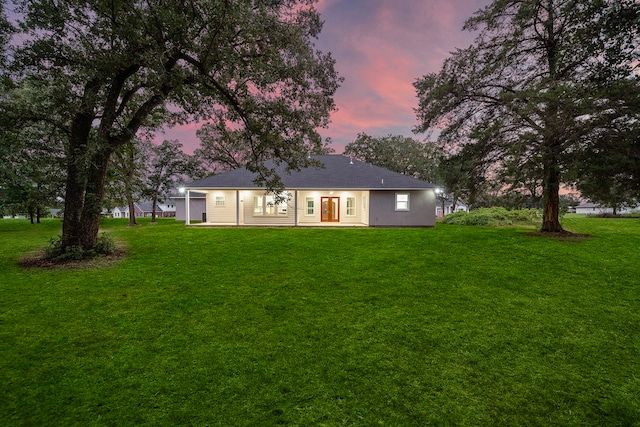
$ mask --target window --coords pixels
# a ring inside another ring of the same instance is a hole
[[[274,215],[276,210],[275,201],[275,196],[271,195],[266,195],[265,198],[266,203],[265,204],[265,210],[264,214],[267,215]]]
[[[255,196],[254,199],[254,215],[263,215],[264,197],[265,196]]]
[[[353,197],[347,197],[346,202],[346,216],[355,216],[356,212],[355,207],[355,198]]]
[[[409,194],[407,193],[396,193],[396,197],[395,201],[396,207],[395,211],[409,211]]]
[[[262,196],[254,196],[254,215],[258,216],[259,215],[275,216],[276,215],[282,216],[286,216],[288,211],[288,197],[280,203],[276,204],[276,197],[273,195],[264,195]]]
[[[306,200],[306,206],[305,215],[309,216],[313,216],[315,212],[315,208],[314,199],[310,197],[307,197]]]
[[[224,207],[225,205],[225,197],[223,196],[215,196],[215,206],[218,207]]]

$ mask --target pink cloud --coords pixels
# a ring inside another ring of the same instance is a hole
[[[490,0],[459,0],[452,2],[448,0],[378,1],[340,1],[330,0],[323,5],[325,25],[321,39],[321,48],[332,52],[337,60],[337,68],[346,81],[335,97],[339,111],[332,116],[332,125],[322,132],[332,138],[338,152],[361,131],[378,136],[394,133],[412,136],[411,130],[416,123],[414,109],[417,105],[413,82],[426,73],[438,71],[444,60],[455,47],[465,47],[471,43],[474,35],[461,31],[464,22],[474,12],[487,4]],[[338,14],[345,11],[356,19],[349,25],[344,25],[344,18]]]
[[[411,130],[416,123],[414,109],[417,103],[413,82],[425,74],[438,71],[443,62],[456,47],[466,47],[473,41],[474,35],[462,30],[463,22],[479,9],[489,4],[490,0],[319,0],[316,5],[325,24],[317,44],[320,51],[331,52],[336,61],[336,68],[345,81],[334,97],[338,110],[332,116],[332,122],[328,128],[319,130],[323,137],[331,137],[337,152],[342,152],[344,145],[354,140],[359,132],[366,132],[375,136],[383,136],[390,133],[423,138],[412,134]],[[192,152],[199,144],[194,132],[199,128],[198,124],[172,128],[166,131],[166,138],[178,139],[183,143],[186,151]]]

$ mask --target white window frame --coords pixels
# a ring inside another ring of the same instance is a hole
[[[410,209],[410,194],[408,193],[396,193],[395,196],[395,211],[409,211]]]
[[[223,195],[216,195],[218,196],[214,196],[214,206],[217,207],[224,207],[225,205],[225,196]]]
[[[260,216],[264,215],[264,196],[254,196],[254,203],[253,212],[254,216]]]
[[[305,216],[314,216],[315,214],[315,199],[312,197],[306,197],[305,200]]]
[[[277,204],[275,202],[276,197],[271,194],[267,194],[259,196],[254,196],[254,201],[253,216],[288,216],[288,201],[289,197],[286,197],[281,203]]]
[[[357,216],[356,215],[356,198],[354,197],[347,197],[346,200],[346,204],[345,215],[349,217]]]

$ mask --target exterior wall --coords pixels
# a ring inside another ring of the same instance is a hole
[[[369,207],[370,211],[370,226],[392,227],[396,226],[401,227],[430,227],[435,225],[436,202],[434,190],[417,190],[405,191],[387,190],[385,191],[371,191]],[[406,194],[409,194],[409,211],[396,211],[396,193]]]
[[[205,198],[190,198],[190,221],[202,221],[202,215],[206,210],[206,202]],[[176,220],[181,221],[185,221],[186,219],[185,198],[174,198],[176,210]]]
[[[206,223],[237,225],[237,199],[235,190],[216,190],[212,190],[206,194]],[[218,198],[223,198],[222,205],[218,204]]]
[[[278,214],[269,215],[267,214],[256,214],[254,211],[254,198],[257,196],[261,197],[265,195],[264,190],[252,191],[245,190],[240,192],[241,205],[240,212],[240,225],[249,225],[266,226],[271,225],[280,226],[295,225],[294,206],[294,202],[293,194],[287,204],[287,211],[286,215]]]
[[[297,192],[298,202],[298,225],[320,225],[329,226],[338,224],[343,225],[357,225],[368,224],[369,215],[368,204],[368,191],[331,191],[326,190],[316,191],[304,191],[302,190]],[[338,223],[321,222],[321,197],[338,197],[340,204],[339,209],[340,211]],[[347,215],[347,198],[353,198],[355,202],[353,215]],[[314,211],[313,215],[308,215],[307,204],[308,199],[312,199],[314,203]]]

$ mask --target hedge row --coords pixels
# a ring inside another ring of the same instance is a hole
[[[442,222],[448,224],[487,226],[531,225],[540,223],[541,211],[536,209],[510,210],[500,207],[494,207],[492,208],[482,208],[468,212],[461,211],[448,215],[443,218]]]

